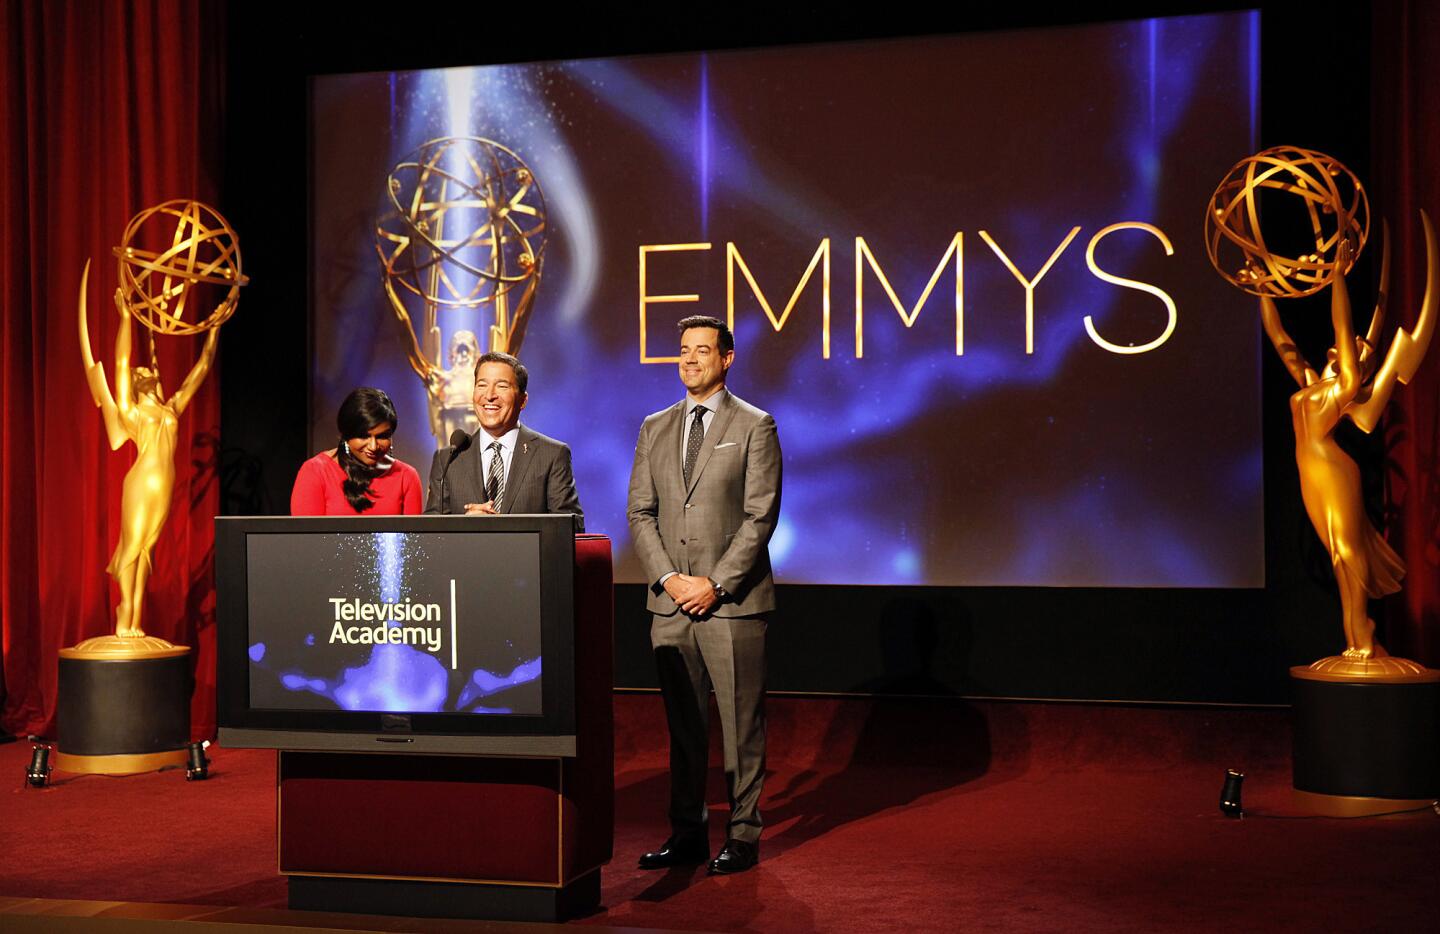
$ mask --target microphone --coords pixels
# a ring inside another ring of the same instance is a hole
[[[473,436],[462,429],[456,429],[450,437],[449,441],[452,449],[447,462],[447,469],[449,463],[453,462],[459,455],[469,448],[473,441]]]
[[[442,472],[442,486],[441,509],[442,514],[450,514],[450,490],[448,484],[448,471],[457,457],[469,448],[473,441],[473,436],[462,429],[456,429],[450,436],[450,442],[451,450]]]

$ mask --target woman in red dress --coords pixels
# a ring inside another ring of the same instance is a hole
[[[389,455],[397,422],[395,407],[386,393],[375,388],[359,388],[350,393],[341,405],[336,419],[341,441],[335,449],[317,454],[300,467],[291,495],[291,515],[417,515],[423,511],[424,488],[415,468]]]

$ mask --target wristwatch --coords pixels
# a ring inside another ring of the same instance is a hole
[[[712,582],[712,588],[718,600],[723,600],[729,596],[727,591],[717,583]]]

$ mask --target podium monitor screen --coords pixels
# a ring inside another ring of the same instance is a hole
[[[573,722],[571,643],[573,557],[569,517],[533,517],[220,520],[220,546],[222,726],[331,733],[323,748],[334,748],[335,734],[376,733],[359,744],[364,749],[383,743],[413,746],[420,737],[556,735]],[[276,745],[309,747],[315,739],[291,736]]]

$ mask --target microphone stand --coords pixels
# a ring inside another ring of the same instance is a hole
[[[446,515],[451,514],[450,501],[451,492],[448,482],[448,471],[458,456],[468,449],[474,438],[462,429],[455,429],[450,438],[451,451],[442,472],[441,514]]]

